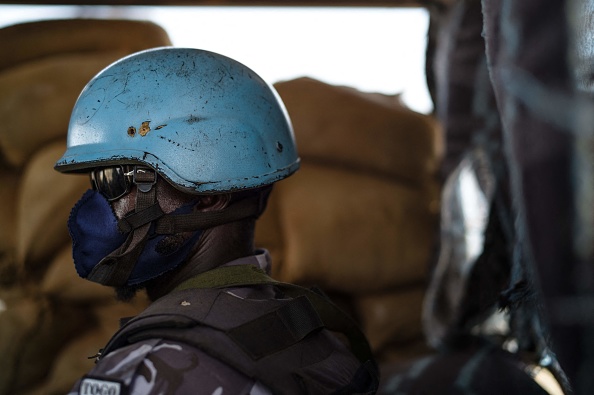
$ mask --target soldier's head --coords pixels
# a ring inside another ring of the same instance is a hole
[[[262,213],[272,184],[292,174],[299,166],[292,128],[284,106],[273,88],[247,67],[225,56],[198,49],[165,47],[140,52],[126,57],[105,68],[89,82],[80,95],[73,110],[68,131],[67,150],[55,165],[56,170],[66,173],[89,173],[94,188],[87,191],[73,209],[68,223],[73,242],[73,257],[80,277],[115,287],[138,286],[178,267],[188,259],[206,230],[239,221],[252,220]]]

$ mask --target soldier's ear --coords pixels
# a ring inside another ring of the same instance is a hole
[[[205,195],[201,196],[198,202],[195,207],[200,211],[212,211],[224,209],[226,207],[227,207],[231,199],[231,194],[225,193],[227,194]]]

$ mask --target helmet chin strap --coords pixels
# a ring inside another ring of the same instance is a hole
[[[88,276],[89,280],[110,286],[122,286],[126,284],[148,239],[152,224],[154,224],[153,233],[162,235],[167,234],[175,234],[211,228],[222,224],[252,217],[257,218],[264,208],[266,203],[266,198],[259,194],[236,201],[221,210],[172,215],[163,212],[156,199],[156,185],[157,174],[153,169],[135,168],[134,173],[134,182],[137,186],[137,192],[134,212],[119,220],[118,227],[123,233],[129,233],[126,241],[118,248],[105,257],[96,265]]]
[[[165,215],[156,199],[156,187],[157,173],[151,169],[135,167],[133,175],[134,182],[137,186],[137,192],[134,212],[119,221],[118,226],[121,231],[129,233],[125,242],[118,248],[105,257],[96,265],[88,276],[89,280],[110,286],[121,286],[125,285],[148,239],[151,222]]]

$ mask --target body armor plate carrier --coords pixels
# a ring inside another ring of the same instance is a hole
[[[160,338],[178,341],[195,346],[247,375],[265,384],[276,394],[373,394],[377,390],[379,374],[367,341],[354,322],[321,294],[299,286],[276,282],[259,269],[249,264],[219,268],[188,280],[174,291],[151,304],[146,310],[126,323],[114,336],[101,352],[103,356],[116,349],[135,342],[152,338]],[[288,297],[281,299],[243,299],[225,291],[224,288],[272,284]],[[342,344],[330,331],[343,333],[349,341],[352,354]]]

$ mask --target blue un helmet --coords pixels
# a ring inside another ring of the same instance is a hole
[[[192,211],[193,204],[170,213],[163,212],[156,199],[155,185],[157,174],[182,191],[195,194],[222,193],[254,189],[271,184],[292,174],[300,166],[293,133],[287,113],[276,91],[249,68],[225,56],[198,49],[163,47],[132,54],[110,65],[93,78],[83,90],[74,107],[69,126],[66,152],[55,165],[56,170],[67,173],[89,172],[97,190],[89,190],[73,208],[68,223],[73,242],[74,264],[80,276],[105,285],[138,285],[178,266],[185,260],[204,229],[225,223],[259,216],[265,204],[265,193],[247,194],[219,211]],[[129,190],[130,178],[137,187],[135,209],[118,220],[108,202],[117,199]],[[193,235],[172,247],[169,236],[189,233]]]
[[[276,91],[253,71],[237,61],[209,51],[185,48],[163,47],[135,53],[110,65],[93,78],[83,90],[74,107],[69,126],[66,153],[56,162],[55,169],[61,172],[84,172],[94,168],[124,163],[146,165],[154,169],[174,186],[191,193],[215,193],[254,188],[272,183],[288,176],[298,169],[299,163],[293,132],[287,113]]]

